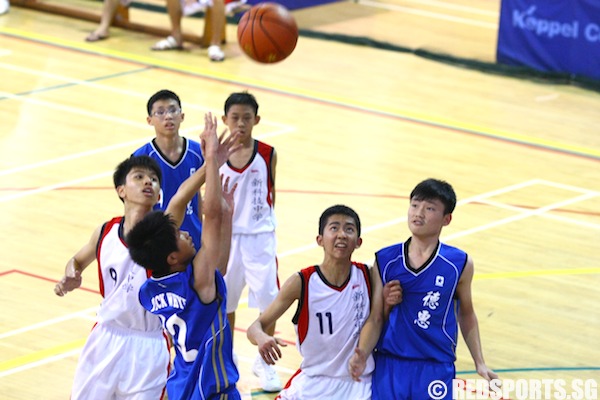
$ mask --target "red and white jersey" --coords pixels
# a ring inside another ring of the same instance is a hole
[[[228,162],[219,169],[224,178],[230,177],[229,188],[238,185],[234,195],[234,202],[235,206],[232,224],[232,234],[250,234],[270,232],[275,231],[276,223],[274,208],[274,181],[272,171],[272,161],[274,148],[262,142],[255,140],[253,154],[246,166],[240,169],[234,167]]]
[[[326,281],[318,266],[307,267],[299,272],[302,280],[302,292],[297,311],[293,319],[297,335],[297,347],[303,358],[300,368],[303,372],[310,376],[322,375],[332,377],[349,377],[348,363],[357,345],[361,328],[370,314],[370,301],[371,287],[368,267],[363,264],[352,262],[349,277],[346,283],[340,287],[333,286]],[[370,375],[374,367],[374,361],[370,354],[363,376]]]
[[[117,217],[104,224],[97,247],[96,253],[98,264],[100,291],[104,299],[100,306],[97,317],[99,323],[107,323],[124,328],[145,332],[162,331],[162,326],[159,318],[144,309],[139,300],[139,292],[140,288],[150,275],[150,272],[132,261],[123,238],[123,227],[124,217]]]

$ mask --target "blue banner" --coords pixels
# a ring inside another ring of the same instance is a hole
[[[504,64],[530,67],[541,71],[566,73],[600,79],[600,0],[502,0],[497,52],[497,62]]]

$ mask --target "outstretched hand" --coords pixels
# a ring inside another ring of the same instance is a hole
[[[233,216],[234,208],[234,194],[237,188],[237,183],[230,188],[229,186],[230,180],[229,175],[223,182],[223,175],[221,175],[222,187],[222,195],[224,203],[225,209],[223,210],[230,212]]]
[[[216,143],[215,153],[217,158],[217,163],[219,167],[226,163],[230,156],[242,148],[242,144],[237,141],[239,134],[230,134],[225,137],[228,131],[227,129],[224,129],[222,133],[220,134]],[[213,148],[207,148],[207,144],[206,139],[216,137],[217,122],[217,118],[212,116],[212,112],[207,112],[205,115],[205,126],[203,131],[200,135],[200,141],[203,154],[213,149]]]
[[[269,335],[267,340],[263,342],[258,344],[259,353],[265,362],[269,365],[274,365],[276,361],[283,357],[279,346],[285,347],[288,345],[280,339],[270,336]]]
[[[225,138],[227,132],[226,128],[219,137],[219,146],[217,150],[217,162],[219,166],[221,166],[226,163],[230,156],[239,150],[243,145],[237,141],[239,134],[230,134]]]
[[[81,271],[75,268],[74,262],[69,264],[66,269],[65,274],[61,280],[56,283],[54,290],[55,294],[61,297],[67,293],[76,289],[80,287],[82,283]]]
[[[218,154],[218,150],[220,145],[219,141],[216,136],[217,122],[217,118],[213,116],[211,112],[207,112],[205,115],[205,124],[203,132],[200,134],[201,146],[204,155],[214,154],[214,155]]]

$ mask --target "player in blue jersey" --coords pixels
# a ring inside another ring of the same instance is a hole
[[[201,136],[203,149],[206,159],[206,182],[204,208],[205,217],[202,235],[202,247],[197,252],[188,233],[179,229],[190,193],[199,189],[204,178],[197,173],[183,183],[167,207],[166,212],[156,211],[148,215],[133,228],[126,239],[132,259],[139,264],[152,271],[152,275],[141,288],[139,296],[141,304],[150,312],[160,317],[164,327],[172,335],[176,349],[173,371],[167,382],[168,397],[172,400],[219,399],[241,399],[236,384],[240,375],[233,361],[232,346],[232,333],[228,323],[226,309],[226,289],[223,277],[226,268],[230,245],[234,187],[229,191],[227,179],[222,191],[218,168],[217,153],[219,145],[216,134],[216,120],[209,114],[205,117],[207,127]]]
[[[155,128],[155,138],[135,151],[133,155],[147,155],[155,159],[161,168],[163,178],[161,186],[161,194],[159,202],[155,205],[155,210],[165,210],[170,200],[177,191],[182,182],[188,178],[203,165],[204,161],[199,142],[180,136],[179,128],[184,119],[185,115],[182,110],[180,98],[174,92],[167,90],[161,90],[150,97],[147,103],[147,123]],[[186,207],[185,217],[181,229],[190,233],[197,249],[200,248],[200,238],[202,226],[201,197],[197,193]]]
[[[356,379],[363,368],[366,357],[375,346],[375,368],[373,376],[373,399],[452,399],[452,381],[455,377],[456,350],[459,326],[475,364],[478,374],[488,380],[497,378],[496,374],[486,366],[483,356],[477,319],[472,302],[471,287],[474,271],[473,261],[464,251],[440,242],[441,229],[451,222],[456,202],[456,195],[451,185],[446,182],[434,179],[427,179],[416,186],[411,193],[408,214],[408,225],[412,235],[407,241],[384,248],[377,252],[375,265],[383,284],[384,307],[367,320],[361,334],[357,350],[350,363],[350,371]]]

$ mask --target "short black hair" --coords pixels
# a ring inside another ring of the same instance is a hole
[[[164,89],[157,92],[151,96],[147,103],[147,108],[148,116],[152,115],[152,109],[155,102],[161,100],[167,100],[171,99],[175,100],[181,109],[181,102],[179,96],[173,92],[166,89]]]
[[[254,114],[258,116],[258,110],[259,106],[255,97],[251,94],[246,91],[240,92],[233,93],[229,96],[225,102],[224,107],[224,112],[226,116],[230,108],[234,105],[248,105],[254,110]]]
[[[131,156],[120,163],[116,168],[113,174],[113,180],[115,188],[125,184],[127,175],[133,168],[140,168],[149,170],[156,174],[160,184],[162,181],[162,172],[156,160],[148,156],[145,155],[141,156]]]
[[[322,235],[329,218],[333,215],[337,215],[338,214],[348,216],[354,219],[356,226],[358,237],[362,236],[361,235],[361,224],[360,219],[357,213],[351,208],[347,206],[343,205],[335,205],[326,209],[322,214],[319,220],[319,235]]]
[[[410,195],[410,200],[440,200],[445,206],[444,215],[451,214],[455,208],[457,200],[455,192],[452,186],[445,181],[437,179],[429,178],[419,183],[412,191]]]
[[[170,216],[162,211],[153,211],[147,215],[130,230],[126,237],[126,241],[130,255],[133,261],[145,268],[153,271],[153,276],[158,277],[166,275],[170,272],[170,266],[167,260],[168,256],[173,252],[178,250],[177,243],[177,226]]]

